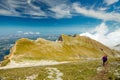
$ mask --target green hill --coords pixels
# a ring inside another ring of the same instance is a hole
[[[26,60],[48,60],[65,61],[72,61],[77,59],[86,58],[99,58],[103,56],[105,54],[106,54],[110,57],[113,57],[114,55],[113,51],[104,45],[94,40],[84,36],[74,35],[76,36],[61,35],[57,42],[47,40],[40,38],[39,38],[36,40],[31,40],[26,38],[22,38],[16,41],[15,45],[12,47],[9,55],[5,56],[5,60],[8,60],[4,62],[7,62],[12,59],[13,60],[17,61]]]
[[[49,60],[55,60],[59,61],[70,60],[74,60],[84,58],[99,58],[105,54],[106,54],[110,57],[112,57],[114,54],[111,49],[110,49],[104,45],[94,40],[84,36],[81,36],[77,35],[73,37],[74,36],[62,35],[61,34],[61,39],[55,42],[54,41],[50,41],[40,38],[39,38],[36,40],[30,40],[26,38],[22,38],[16,41],[15,45],[12,48],[9,55],[5,58],[7,59],[11,59],[16,61],[23,60],[42,60],[40,59]]]

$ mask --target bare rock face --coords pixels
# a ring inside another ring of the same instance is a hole
[[[63,41],[62,34],[60,37],[59,35],[58,41]]]

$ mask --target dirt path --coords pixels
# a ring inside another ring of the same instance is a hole
[[[97,70],[97,75],[95,77],[94,76],[92,80],[120,80],[120,71],[119,73],[120,69],[120,63],[115,61],[107,64],[105,64],[107,65],[103,67],[102,65],[102,67],[98,67]]]
[[[9,64],[6,66],[0,67],[0,69],[6,69],[17,68],[28,67],[39,66],[52,65],[57,65],[61,64],[70,63],[66,61],[67,62],[59,62],[52,60],[54,61],[50,60],[39,60],[41,61],[35,60],[33,60],[29,61],[31,60],[28,61],[18,62],[11,60]]]
[[[98,67],[97,70],[97,75],[92,79],[95,80],[112,80],[110,77],[109,79],[107,75],[110,69],[110,65],[108,64],[105,65],[107,66]]]
[[[99,72],[97,74],[93,80],[108,80],[106,76],[107,76],[107,69],[106,71],[103,67],[102,70]]]

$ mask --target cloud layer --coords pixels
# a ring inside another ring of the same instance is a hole
[[[103,44],[108,46],[112,48],[113,47],[116,45],[120,44],[120,28],[117,29],[111,32],[109,32],[109,28],[108,27],[105,23],[104,21],[103,23],[102,23],[99,25],[94,29],[90,32],[88,32],[80,34],[82,36],[87,36],[100,42],[103,43]]]
[[[21,1],[17,0],[0,0],[0,15],[9,16],[23,17],[36,18],[46,18],[50,17],[59,19],[62,18],[70,18],[74,16],[85,16],[93,18],[100,19],[107,21],[112,20],[110,21],[115,21],[120,22],[120,15],[119,10],[120,12],[119,4],[118,6],[114,4],[120,3],[120,1],[118,0],[104,0],[103,2],[99,2],[99,0],[95,1],[97,2],[94,1],[94,3],[90,4],[90,2],[85,2],[86,0],[82,4],[82,1],[78,0],[73,1],[69,0],[63,0],[65,1],[61,0],[19,0]],[[115,7],[111,6],[107,6],[109,5],[113,5],[113,3]],[[98,2],[100,3],[95,3]]]
[[[17,31],[18,34],[22,34],[29,35],[39,35],[41,33],[39,32],[33,32],[31,31],[29,32]]]
[[[118,13],[111,12],[111,13],[100,11],[96,11],[92,9],[89,9],[89,10],[84,7],[80,7],[79,4],[74,3],[76,4],[73,5],[76,12],[84,15],[87,16],[95,18],[104,20],[105,21],[111,20],[112,21],[116,21],[120,22],[120,14]]]
[[[104,2],[108,5],[114,4],[115,3],[119,1],[120,0],[104,0]]]

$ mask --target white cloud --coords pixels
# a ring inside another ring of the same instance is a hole
[[[70,1],[68,0],[37,0],[40,1],[46,4],[51,7],[53,7],[57,6],[61,4],[66,4]],[[69,5],[68,4],[68,6],[69,6]]]
[[[111,20],[120,22],[120,14],[115,12],[117,11],[116,10],[112,10],[114,11],[110,13],[108,12],[103,12],[106,11],[109,7],[110,6],[105,7],[101,6],[96,7],[97,11],[95,10],[94,9],[94,5],[90,9],[84,8],[89,6],[87,5],[86,5],[83,7],[79,6],[79,3],[74,3],[76,2],[71,3],[71,1],[67,0],[1,0],[0,3],[0,15],[11,16],[24,17],[39,18],[44,17],[44,18],[48,17],[59,18],[69,18],[75,15],[76,15],[77,12],[78,16],[81,14],[85,16],[91,17],[104,20]],[[116,3],[114,2],[118,2],[118,0],[105,0],[104,3],[111,4]],[[115,7],[120,7],[118,6],[117,6]]]
[[[23,33],[23,31],[17,31],[17,33]]]
[[[35,34],[33,32],[29,32],[29,34]]]
[[[40,32],[35,32],[35,34],[40,34]]]
[[[28,15],[32,17],[38,17],[36,16],[40,17],[47,16],[45,12],[43,10],[42,11],[40,7],[42,6],[37,6],[31,3],[31,0],[24,1],[24,0],[23,1],[15,0],[5,0],[7,1],[2,1],[2,3],[0,3],[0,5],[2,5],[2,7],[0,6],[1,9],[0,10],[0,15],[14,16],[21,17],[26,17],[21,15],[24,15],[22,14]],[[3,5],[4,4],[6,5]]]
[[[39,32],[33,32],[31,31],[27,32],[21,31],[17,31],[18,34],[22,34],[29,35],[29,34],[33,35],[34,34],[39,35],[41,33]]]
[[[119,1],[120,0],[104,0],[104,4],[105,3],[108,5],[114,4],[115,3]]]
[[[104,35],[108,32],[108,28],[104,22],[102,23],[100,23],[102,24],[98,26],[92,31],[97,33],[103,35]]]
[[[104,11],[108,9],[107,7],[100,7],[99,9],[100,11]]]
[[[69,3],[66,3],[70,1],[68,0],[63,0],[65,1],[57,0],[49,0],[51,1],[47,0],[21,0],[23,1],[17,0],[5,0],[7,1],[2,0],[1,2],[0,0],[0,8],[2,8],[3,10],[0,9],[0,15],[14,16],[21,17],[28,17],[26,16],[33,18],[34,18],[49,17],[47,16],[51,17],[56,18],[64,18],[64,17],[66,18],[71,17],[70,7],[71,3],[70,5],[66,5]],[[46,6],[50,6],[49,7],[45,7],[44,6],[45,10],[49,10],[47,11],[41,10],[44,8],[42,8],[43,6],[39,4],[42,4]],[[36,3],[38,4],[35,4]],[[52,13],[53,12],[55,13]]]
[[[70,7],[65,4],[60,4],[62,5],[55,6],[50,9],[51,11],[55,12],[55,17],[58,18],[71,17],[72,16],[70,11]]]
[[[76,13],[79,13],[83,15],[95,18],[100,19],[107,21],[108,20],[120,22],[120,14],[118,13],[113,13],[115,12],[108,13],[101,11],[96,11],[92,9],[87,9],[84,7],[80,7],[79,4],[75,3],[73,5],[74,10],[75,8]]]
[[[12,12],[9,11],[4,9],[0,9],[0,15],[6,15],[7,16],[12,15]]]
[[[23,32],[23,34],[28,35],[36,35],[34,34],[38,35],[41,33],[39,32]]]
[[[22,34],[35,34],[32,32],[25,32]]]
[[[27,8],[25,14],[33,15],[34,16],[46,16],[46,13],[45,12],[41,10],[40,6],[33,5],[31,2],[31,0],[27,0],[27,2],[29,6],[29,8]]]
[[[115,44],[116,46],[119,42],[120,45],[120,28],[108,34],[107,37],[108,39],[112,39],[111,43]]]
[[[26,33],[22,33],[25,34],[30,34],[28,32],[24,32]]]
[[[46,14],[42,11],[41,10],[37,11],[32,10],[29,10],[23,14],[27,14],[32,16],[30,17],[39,17],[46,16]]]
[[[107,46],[111,47],[111,48],[116,45],[119,44],[120,44],[120,28],[109,33],[108,34],[109,30],[107,25],[106,27],[106,25],[104,22],[102,23],[93,30],[91,31],[93,32],[88,32],[80,34],[80,35],[85,36],[87,36],[100,42]]]

